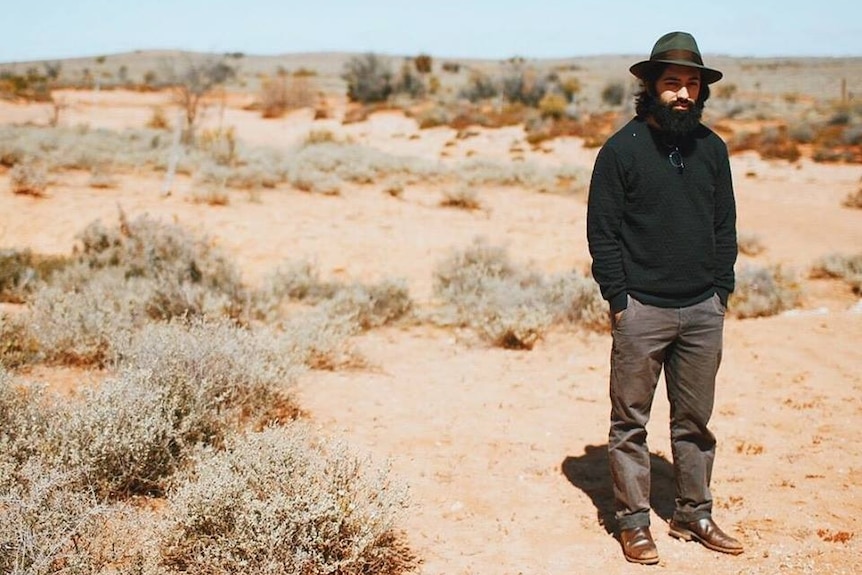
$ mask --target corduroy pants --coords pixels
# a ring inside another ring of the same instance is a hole
[[[646,428],[660,374],[664,371],[670,410],[670,434],[676,489],[674,519],[687,522],[710,516],[712,509],[712,496],[709,488],[715,453],[715,437],[707,426],[713,409],[716,375],[721,361],[725,310],[718,297],[714,296],[702,302],[685,308],[662,308],[646,305],[629,296],[627,308],[613,326],[610,378],[611,417],[608,447],[609,460],[616,504],[616,519],[621,530],[650,524],[650,460]]]

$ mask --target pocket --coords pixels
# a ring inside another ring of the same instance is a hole
[[[633,298],[629,295],[627,295],[627,306],[622,310],[616,314],[612,314],[612,328],[615,328],[623,323],[628,316],[631,315],[633,306]]]
[[[721,302],[721,299],[717,292],[715,293],[712,298],[713,305],[716,312],[723,316],[726,314],[727,310],[726,306]]]

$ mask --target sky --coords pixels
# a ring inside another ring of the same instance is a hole
[[[690,0],[686,2],[631,0],[353,0],[3,0],[0,63],[108,55],[138,50],[173,49],[218,53],[235,52],[258,55],[332,51],[400,55],[428,54],[435,57],[504,59],[515,56],[527,58],[559,58],[607,54],[648,55],[656,39],[667,31],[682,30],[693,33],[703,54],[762,57],[787,56],[862,56],[862,3],[858,0],[833,0],[822,4],[816,0]]]

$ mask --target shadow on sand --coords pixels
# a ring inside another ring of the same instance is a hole
[[[610,475],[607,450],[607,444],[603,445],[587,445],[582,456],[567,456],[562,463],[562,472],[569,482],[589,496],[597,511],[597,521],[610,535],[616,532],[615,507],[612,483]],[[669,521],[674,510],[675,484],[672,463],[663,457],[651,453],[651,506],[655,513],[665,521]]]

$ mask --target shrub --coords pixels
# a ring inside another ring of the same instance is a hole
[[[30,458],[39,454],[43,446],[51,416],[50,412],[44,402],[44,388],[36,385],[20,385],[15,383],[4,367],[0,365],[0,467],[13,471],[20,469]],[[0,494],[10,486],[6,484],[10,478],[3,478],[0,471]],[[0,536],[0,542],[5,540]]]
[[[434,272],[434,292],[446,305],[445,313],[453,317],[453,321],[458,325],[472,328],[492,344],[509,349],[531,349],[546,328],[552,323],[553,315],[542,305],[538,278],[519,271],[510,262],[503,248],[488,246],[484,241],[477,241],[466,250],[455,252],[438,264]]]
[[[295,379],[301,368],[300,359],[292,349],[292,339],[267,330],[250,331],[224,321],[195,320],[187,323],[176,320],[170,323],[148,324],[126,345],[118,348],[117,355],[122,377],[137,382],[139,386],[165,392],[173,408],[174,427],[181,432],[183,444],[206,443],[219,444],[229,430],[245,425],[260,425],[271,420],[293,418],[297,412],[291,396]]]
[[[385,325],[402,318],[412,310],[413,304],[406,285],[403,281],[387,280],[380,283],[368,286],[357,284],[346,286],[338,291],[332,299],[326,303],[326,309],[330,315],[343,317],[356,324],[359,329],[366,330]]]
[[[862,253],[851,255],[844,255],[835,253],[820,258],[814,265],[811,271],[811,276],[815,278],[823,278],[823,277],[843,279],[849,283],[853,289],[854,293],[862,294]]]
[[[448,190],[444,192],[443,197],[438,204],[443,207],[456,208],[470,211],[479,210],[483,208],[482,204],[475,189],[464,185],[452,190]]]
[[[95,575],[106,572],[115,560],[110,549],[103,545],[109,513],[107,508],[99,504],[91,493],[78,489],[79,478],[74,474],[53,469],[34,460],[25,465],[8,488],[0,489],[0,507],[3,511],[3,519],[0,523],[0,572],[12,574],[46,575],[64,572],[85,575]]]
[[[288,111],[305,107],[314,108],[318,102],[318,96],[313,79],[313,75],[295,73],[292,77],[285,74],[279,74],[274,78],[264,80],[261,87],[260,98],[260,105],[262,117],[267,118],[278,118],[282,116]]]
[[[350,100],[362,103],[370,103],[386,101],[392,92],[392,73],[389,67],[382,58],[372,53],[368,53],[362,56],[356,56],[347,61],[341,78],[347,82],[347,93]]]
[[[98,221],[92,222],[78,236],[77,256],[82,263],[93,269],[110,267],[122,270],[124,277],[148,279],[154,292],[147,305],[147,312],[152,318],[167,319],[179,315],[190,314],[228,315],[236,318],[241,314],[245,296],[238,270],[223,254],[204,239],[194,237],[178,225],[161,222],[144,215],[130,221],[121,212],[118,227],[108,229]]]
[[[842,203],[843,206],[851,208],[855,208],[859,209],[862,208],[862,186],[854,193],[849,194]]]
[[[601,99],[606,105],[614,107],[619,106],[623,103],[626,93],[626,87],[622,82],[617,81],[607,83],[601,93]]]
[[[36,281],[36,274],[32,265],[32,255],[29,250],[1,249],[0,254],[0,301],[20,303],[24,300],[24,295]]]
[[[548,118],[559,119],[563,118],[566,113],[568,102],[565,97],[561,94],[549,92],[550,93],[545,94],[538,105],[540,111],[543,118]]]
[[[757,234],[748,232],[740,232],[738,236],[738,248],[741,253],[748,256],[755,256],[760,254],[766,250],[761,239]]]
[[[167,389],[145,385],[131,377],[107,381],[95,388],[84,388],[80,398],[58,407],[51,424],[49,455],[53,465],[70,470],[78,470],[83,476],[83,481],[102,498],[108,497],[115,498],[135,494],[160,493],[164,488],[164,482],[181,463],[184,449],[179,424],[173,420],[189,406],[176,401],[169,394]]]
[[[200,454],[195,472],[171,494],[167,525],[159,534],[160,563],[169,569],[201,573],[338,573],[343,575],[375,573],[399,574],[411,571],[416,565],[414,557],[395,528],[395,522],[404,507],[404,490],[391,483],[383,470],[373,475],[362,472],[367,461],[359,459],[342,447],[315,441],[304,428],[295,425],[285,429],[270,429],[232,440],[223,452]]]
[[[486,74],[476,71],[472,71],[469,77],[466,85],[459,92],[460,97],[464,98],[472,102],[477,102],[497,97],[501,92],[500,87]]]
[[[11,191],[16,194],[27,195],[38,197],[45,197],[49,183],[48,177],[48,173],[45,167],[39,164],[31,162],[23,162],[15,165],[11,170],[9,174],[10,186]]]
[[[573,271],[550,278],[547,284],[545,298],[556,320],[564,320],[597,331],[605,331],[609,328],[608,313],[608,306],[602,296],[597,282],[591,277]]]
[[[436,266],[434,273],[434,293],[444,304],[443,310],[434,319],[441,323],[458,325],[472,328],[486,340],[501,347],[513,349],[531,349],[549,327],[556,322],[568,322],[591,329],[607,330],[607,307],[595,282],[574,272],[547,278],[530,271],[517,268],[510,262],[505,250],[478,240],[466,249],[454,252]]]
[[[398,74],[392,81],[392,94],[405,94],[412,98],[420,98],[426,94],[427,88],[421,75],[416,74],[407,61],[402,66]]]
[[[421,74],[428,74],[432,72],[433,66],[433,60],[431,56],[427,54],[421,54],[414,58],[414,63],[416,71]]]
[[[128,337],[132,331],[146,320],[144,308],[152,295],[151,286],[137,278],[126,278],[120,270],[113,269],[91,272],[88,268],[78,267],[66,270],[54,280],[62,285],[46,285],[34,293],[29,320],[29,330],[37,342],[40,353],[46,361],[74,365],[104,365],[110,360],[113,347],[116,342]],[[62,284],[76,285],[76,289],[65,289]]]
[[[39,356],[39,343],[32,331],[27,317],[23,315],[9,315],[0,313],[0,366],[8,368],[16,368],[36,361]]]
[[[739,318],[749,318],[775,315],[783,311],[791,309],[798,304],[800,296],[800,288],[793,275],[785,271],[779,266],[774,266],[769,268],[758,266],[745,266],[736,273],[736,288],[730,298],[729,307],[730,313]]]

